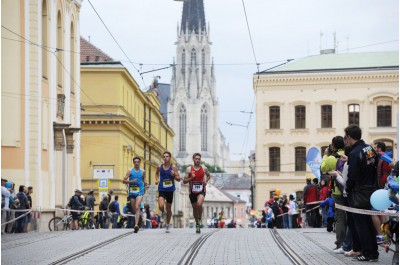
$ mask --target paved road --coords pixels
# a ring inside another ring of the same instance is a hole
[[[164,230],[156,229],[140,231],[137,235],[128,230],[95,230],[56,232],[34,232],[26,234],[11,234],[2,235],[1,258],[1,264],[56,264],[63,258],[83,250],[90,250],[89,252],[72,260],[67,260],[67,264],[187,264],[294,264],[274,240],[272,230],[268,229],[203,229],[200,235],[195,233],[194,229],[173,229],[170,234],[166,234]],[[305,228],[307,229],[277,230],[278,234],[296,255],[306,264],[361,264],[357,261],[332,252],[335,235],[322,229]],[[379,264],[391,264],[392,254],[385,254],[381,248]],[[112,243],[101,244],[114,238],[116,238]]]

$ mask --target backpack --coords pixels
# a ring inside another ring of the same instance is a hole
[[[116,212],[116,206],[115,202],[116,201],[112,202],[108,205],[110,206],[108,207],[110,212],[112,213]]]
[[[67,206],[72,207],[74,200],[74,196],[76,195],[73,195],[70,199],[67,205]]]

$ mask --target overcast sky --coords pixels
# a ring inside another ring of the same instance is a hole
[[[253,41],[256,60],[260,65],[260,70],[264,70],[279,64],[289,59],[295,59],[318,54],[320,49],[333,48],[333,33],[336,32],[337,48],[340,53],[391,50],[398,50],[399,26],[399,0],[283,0],[244,0],[251,34]],[[148,86],[155,75],[161,76],[160,83],[170,83],[171,75],[170,69],[142,75],[143,81],[110,35],[93,9],[92,4],[121,47],[139,71],[143,72],[168,66],[176,55],[177,26],[181,19],[183,2],[170,0],[91,0],[83,0],[80,18],[81,35],[90,41],[114,59],[122,61],[143,90]],[[247,27],[242,0],[204,0],[206,21],[210,26],[211,50],[215,65],[217,85],[217,94],[220,105],[220,128],[230,146],[231,160],[247,159],[250,150],[255,150],[255,115],[251,117],[249,129],[239,126],[229,126],[227,122],[246,126],[251,115],[240,111],[251,112],[254,96],[252,84],[252,76],[257,70]],[[247,142],[246,132],[249,136]]]

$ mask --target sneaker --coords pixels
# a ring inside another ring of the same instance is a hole
[[[361,255],[360,255],[355,258],[355,259],[359,261],[363,261],[376,262],[378,261],[378,258],[376,257],[368,257]]]
[[[376,236],[376,241],[378,245],[384,243],[384,236],[380,235],[378,236]]]
[[[201,233],[200,229],[200,225],[197,224],[196,227],[196,233]]]
[[[360,253],[362,252],[355,252],[352,250],[348,252],[346,252],[345,251],[344,256],[349,257],[356,257],[362,254]]]
[[[166,215],[166,214],[165,210],[164,212],[162,212],[160,219],[160,223],[163,223]]]
[[[166,224],[166,228],[165,232],[168,233],[170,233],[170,224]]]
[[[139,229],[139,227],[140,226],[136,225],[134,227],[134,233],[137,233]]]
[[[333,253],[338,254],[345,254],[345,250],[344,252],[343,248],[339,248],[333,251],[335,252]]]
[[[201,227],[199,228],[203,228],[202,220],[199,220],[198,223],[198,225]]]

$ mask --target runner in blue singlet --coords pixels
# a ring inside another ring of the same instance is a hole
[[[138,225],[140,216],[140,206],[144,192],[144,188],[146,184],[145,181],[145,171],[140,168],[141,159],[138,157],[134,157],[133,160],[134,168],[128,170],[123,180],[123,184],[128,184],[129,191],[128,191],[130,199],[132,210],[135,214],[135,221],[134,232],[137,233],[139,229]]]

